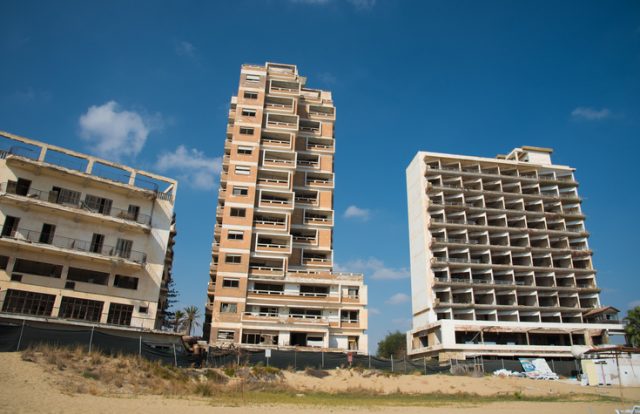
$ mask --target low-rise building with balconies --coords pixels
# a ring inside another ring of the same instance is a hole
[[[176,181],[66,149],[0,131],[0,311],[3,317],[55,318],[125,328],[153,329],[160,327],[173,256],[172,244],[175,233],[173,206],[177,185]]]

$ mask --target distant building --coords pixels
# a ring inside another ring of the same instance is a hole
[[[334,136],[335,110],[330,92],[306,88],[306,78],[298,75],[296,66],[268,63],[264,66],[242,65],[238,95],[232,98],[229,114],[215,225],[205,330],[211,345],[253,348],[295,348],[367,351],[367,293],[362,274],[333,273],[333,229],[335,214],[333,207],[335,141]]]
[[[506,355],[571,357],[575,346],[586,348],[606,344],[610,333],[621,334],[623,327],[617,320],[617,309],[609,307],[602,308],[583,214],[572,167],[551,164],[551,149],[532,147],[515,148],[509,155],[490,158],[419,152],[407,168],[413,319],[413,328],[408,334],[408,350],[410,356],[438,356],[443,359],[483,355]]]
[[[160,326],[158,303],[163,301],[170,276],[174,228],[173,210],[177,181],[41,142],[0,131],[0,220],[2,224],[0,239],[0,318],[61,319],[76,323],[102,324],[118,327],[153,329]]]

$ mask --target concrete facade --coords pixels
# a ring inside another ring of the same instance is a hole
[[[487,355],[570,357],[581,350],[607,343],[609,334],[620,334],[623,328],[609,308],[601,307],[590,247],[573,168],[551,164],[551,149],[521,146],[507,155],[490,158],[419,152],[406,170],[410,245],[413,327],[407,334],[408,355],[463,359],[470,356]]]
[[[229,346],[283,348],[334,349],[366,352],[367,348],[367,293],[362,274],[333,273],[333,206],[335,138],[334,133],[335,111],[330,92],[306,88],[306,78],[298,75],[296,66],[268,63],[264,66],[242,65],[238,93],[231,102],[216,215],[205,328],[211,346]]]
[[[0,309],[4,317],[11,315],[62,319],[149,330],[159,328],[158,302],[164,300],[172,259],[171,247],[175,230],[173,210],[177,181],[69,150],[0,131],[4,151],[0,151],[0,220],[3,224],[0,239]]]

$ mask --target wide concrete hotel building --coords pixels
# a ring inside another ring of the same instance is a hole
[[[336,115],[330,92],[306,87],[306,78],[299,76],[295,65],[268,63],[264,66],[242,65],[238,94],[231,99],[218,199],[204,332],[212,346],[239,346],[247,348],[289,348],[367,351],[367,293],[362,274],[333,273],[334,178],[335,124]]]
[[[151,330],[160,328],[170,275],[174,229],[173,210],[177,184],[174,180],[55,146],[0,131],[0,219],[2,223],[0,239],[0,318],[56,321],[71,324],[103,325],[120,329]]]
[[[408,352],[411,357],[432,356],[442,359],[489,355],[567,357],[586,348],[607,343],[609,334],[621,334],[623,327],[617,320],[617,309],[601,306],[594,267],[574,169],[552,164],[550,148],[520,147],[503,156],[490,158],[419,152],[406,169],[410,239],[413,328],[407,333]]]

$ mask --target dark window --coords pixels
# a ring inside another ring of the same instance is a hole
[[[65,289],[75,290],[75,282],[73,281],[66,281],[65,284]]]
[[[20,178],[19,177],[17,181],[8,181],[7,186],[7,193],[10,193],[23,196],[27,196],[31,185],[31,182],[32,181]]]
[[[309,285],[300,285],[300,294],[303,296],[328,296],[329,292],[329,288],[327,286]]]
[[[139,216],[140,208],[139,206],[135,205],[130,205],[129,204],[126,218],[130,220],[137,221]]]
[[[105,215],[109,215],[111,211],[112,204],[112,200],[105,198],[88,194],[85,196],[84,207],[92,211],[100,213]]]
[[[131,257],[132,243],[134,243],[130,240],[122,239],[118,239],[117,241],[116,248],[116,252],[117,256],[124,258],[128,258],[127,259]]]
[[[248,194],[248,188],[246,187],[240,187],[234,186],[232,192],[233,196],[247,196]]]
[[[49,195],[49,201],[54,203],[63,204],[68,204],[77,206],[80,205],[80,201],[81,193],[76,191],[65,189],[60,187],[54,186],[51,191]]]
[[[22,259],[17,258],[14,265],[13,272],[30,274],[49,277],[60,278],[62,271],[62,265],[57,265],[49,263],[33,261]]]
[[[224,278],[223,281],[223,287],[230,288],[238,288],[239,286],[239,280],[237,279],[232,279]]]
[[[258,98],[258,94],[254,92],[244,92],[244,98],[247,99],[256,99]]]
[[[241,262],[242,257],[239,255],[226,255],[225,258],[225,263],[234,264],[240,264]]]
[[[14,236],[17,229],[20,218],[15,217],[11,216],[6,216],[1,235],[3,236],[12,237]]]
[[[7,268],[9,257],[5,256],[0,256],[0,269],[4,270],[7,269]]]
[[[81,282],[88,283],[103,285],[108,285],[109,274],[108,273],[90,270],[72,267],[70,267],[67,276],[67,280],[77,281]]]
[[[111,324],[129,326],[131,325],[131,321],[133,309],[132,305],[119,304],[115,303],[111,303],[109,309],[107,323]]]
[[[241,112],[242,117],[243,116],[254,117],[256,116],[256,111],[252,109],[243,108]]]
[[[240,155],[251,155],[253,151],[251,147],[238,147],[237,149],[237,153]]]
[[[90,251],[94,253],[101,253],[103,248],[104,240],[105,236],[101,234],[94,233],[92,237],[92,239],[90,247]]]
[[[55,295],[51,295],[24,291],[18,290],[8,289],[5,298],[2,310],[3,312],[36,315],[49,316],[51,315],[55,299]]]
[[[61,302],[59,316],[63,318],[99,322],[104,304],[103,302],[63,296]]]
[[[136,277],[121,275],[116,274],[113,285],[120,288],[136,290],[138,286],[138,278]]]
[[[22,274],[12,273],[11,276],[11,281],[20,282],[22,281]]]
[[[42,227],[42,230],[40,234],[39,241],[41,243],[47,244],[51,244],[53,242],[56,226],[51,224],[45,223],[44,223]]]
[[[246,215],[246,209],[242,208],[231,208],[230,211],[230,216],[235,217],[245,217]]]
[[[244,232],[240,231],[229,231],[227,237],[230,240],[243,240],[244,236]]]
[[[240,134],[245,135],[253,135],[254,133],[254,129],[252,128],[240,128],[239,130]]]
[[[138,312],[143,314],[147,314],[148,312],[148,307],[144,306],[139,306]]]
[[[341,321],[344,322],[349,322],[354,323],[358,322],[358,311],[354,310],[342,310],[341,313]]]

